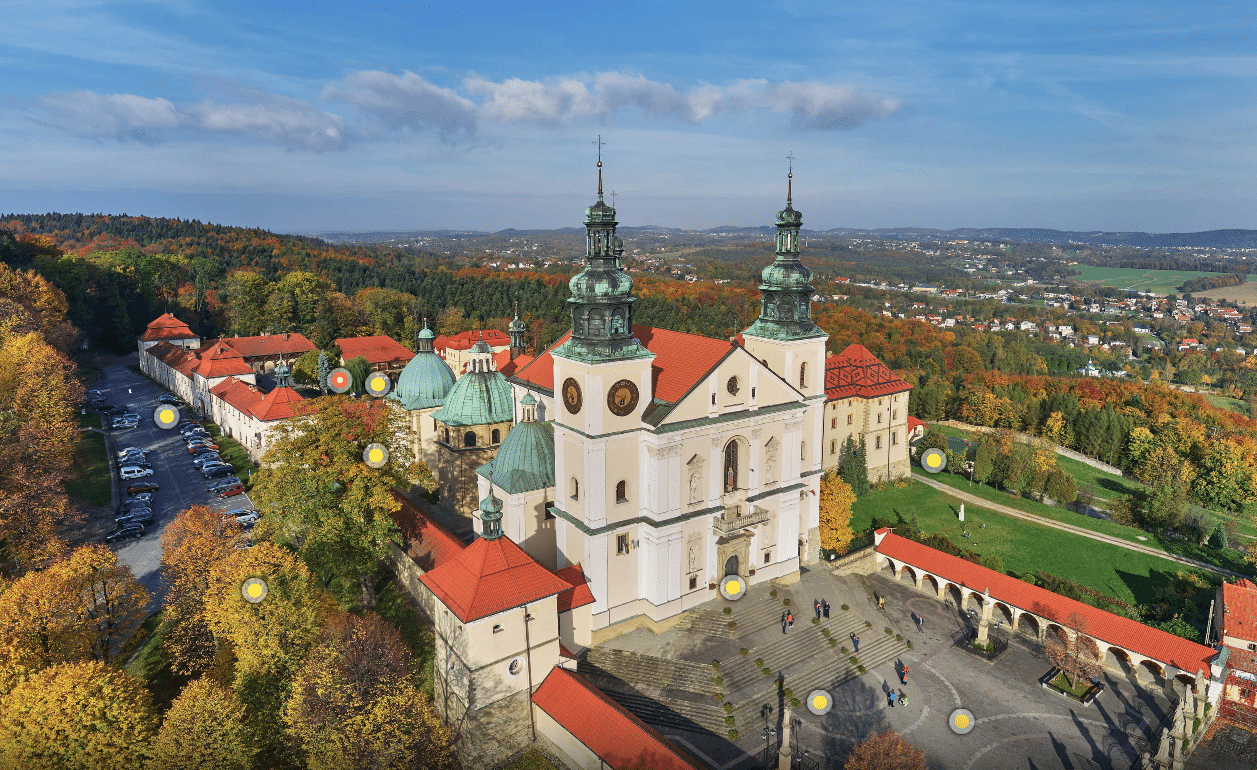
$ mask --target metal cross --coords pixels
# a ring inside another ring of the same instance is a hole
[[[611,196],[613,199],[613,208],[615,204],[615,202],[616,192],[613,190],[611,194]]]
[[[598,147],[598,161],[601,165],[601,155],[600,157],[601,146],[605,146],[605,142],[600,141],[602,136],[598,135],[598,139],[594,142]]]
[[[790,156],[787,156],[790,163],[789,172],[790,173],[792,173],[792,163],[794,159],[795,159],[791,152]]]

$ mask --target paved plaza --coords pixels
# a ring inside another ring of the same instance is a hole
[[[872,732],[892,729],[926,752],[932,770],[1127,770],[1138,767],[1138,757],[1170,709],[1172,694],[1157,687],[1141,688],[1122,674],[1107,672],[1104,692],[1087,707],[1040,686],[1039,680],[1052,666],[1035,642],[1000,630],[992,633],[1009,641],[1008,650],[993,664],[958,649],[953,641],[967,630],[964,615],[906,583],[883,576],[835,576],[823,568],[805,571],[802,580],[770,597],[771,585],[756,585],[739,602],[712,601],[695,611],[675,629],[658,636],[639,629],[590,651],[581,671],[636,714],[712,766],[724,770],[749,770],[763,765],[767,743],[774,760],[781,736],[781,699],[772,683],[780,676],[801,700],[813,686],[825,686],[835,699],[832,711],[821,718],[799,707],[791,741],[802,768],[839,768],[854,744]],[[955,735],[949,727],[949,714],[959,707],[973,712],[976,723],[967,735]],[[858,656],[868,672],[857,674],[839,647],[852,647],[851,632],[863,639]],[[820,625],[810,623],[814,598],[831,603],[831,618]],[[787,597],[796,613],[795,627],[782,635],[778,618]],[[738,739],[727,739],[722,700],[733,703]],[[888,709],[886,693],[903,689],[909,704]],[[774,674],[764,677],[750,661],[761,657]],[[894,639],[895,632],[914,642],[911,650]],[[897,675],[903,665],[910,667],[906,686]],[[821,627],[841,642],[831,647]],[[710,665],[713,660],[723,661],[719,673]],[[726,627],[731,616],[738,624],[736,630]],[[777,730],[765,739],[764,726]],[[885,597],[880,611],[874,597]]]

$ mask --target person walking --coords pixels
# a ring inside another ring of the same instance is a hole
[[[787,619],[789,627],[793,628],[794,618],[792,611],[787,613]]]
[[[896,700],[894,691],[887,692],[888,702],[888,706],[892,709],[895,705],[895,700]]]
[[[853,644],[855,653],[859,651],[860,639],[859,637],[852,634]]]
[[[824,619],[830,617],[830,606],[826,600],[822,600],[822,610]]]
[[[821,604],[821,600],[814,600],[814,606],[816,617],[819,620],[821,617],[822,611]]]
[[[781,626],[783,635],[786,634],[787,624],[786,614],[787,613],[783,612],[781,618]]]
[[[909,671],[909,666],[906,664],[904,664],[901,673],[901,683],[906,685],[906,683]]]
[[[884,609],[884,597],[883,597],[879,595],[878,598],[878,608],[880,609]]]

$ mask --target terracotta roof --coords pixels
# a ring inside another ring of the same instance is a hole
[[[1239,648],[1230,645],[1226,645],[1228,653],[1226,668],[1237,671],[1241,671],[1251,675],[1257,675],[1257,652]],[[1251,679],[1251,676],[1242,678]]]
[[[521,369],[529,363],[534,360],[534,357],[524,354],[520,354],[516,359],[511,359],[509,350],[505,350],[494,353],[494,362],[496,369],[505,376],[511,376]]]
[[[441,335],[436,337],[433,343],[434,350],[441,351],[446,349],[465,350],[470,348],[477,342],[482,340],[492,347],[510,346],[510,340],[507,334],[498,330],[481,330],[476,331],[469,331],[454,335]]]
[[[315,345],[299,333],[285,333],[248,337],[236,337],[220,340],[227,343],[242,356],[248,358],[264,356],[276,356],[280,354],[295,355],[316,349]]]
[[[560,641],[559,648],[561,657],[566,657],[570,659],[578,659],[578,655],[570,650]]]
[[[447,607],[464,622],[470,622],[568,590],[571,586],[535,560],[506,536],[490,540],[478,538],[447,562],[424,574],[420,578]]]
[[[253,373],[252,369],[234,346],[235,339],[230,344],[225,340],[216,340],[200,348],[200,360],[194,370],[206,379]]]
[[[431,519],[415,504],[397,492],[393,492],[393,496],[401,503],[401,508],[392,515],[402,534],[408,555],[426,572],[442,566],[459,554],[465,547],[461,540]]]
[[[721,340],[649,326],[633,325],[633,334],[655,357],[652,366],[654,398],[674,404],[693,387],[730,351],[731,343],[726,340]],[[570,332],[530,363],[517,371],[516,378],[553,392],[553,361],[551,351],[570,337]]]
[[[993,600],[1008,603],[1065,626],[1074,627],[1069,619],[1075,614],[1082,618],[1087,636],[1125,648],[1192,674],[1200,670],[1208,672],[1215,650],[1127,618],[1110,613],[896,535],[884,528],[875,532],[880,539],[875,551],[981,594],[988,589]]]
[[[827,399],[831,400],[854,397],[868,398],[882,396],[911,390],[911,386],[895,374],[862,345],[852,343],[839,354],[829,356],[826,360],[825,382]]]
[[[532,701],[611,768],[647,767],[653,770],[705,770],[705,765],[682,751],[661,734],[609,698],[578,674],[555,666],[532,696]]]
[[[163,341],[150,346],[145,352],[169,366],[190,379],[195,368],[199,362],[195,353],[173,345],[168,342]]]
[[[408,361],[412,359],[415,354],[387,335],[377,335],[365,337],[345,338],[334,340],[341,350],[343,360],[347,361],[358,356],[365,357],[370,364],[387,363],[399,360]]]
[[[920,419],[910,415],[907,415],[907,426],[910,432],[919,426],[925,426],[925,423]]]
[[[197,338],[196,334],[184,323],[176,318],[171,313],[166,313],[148,324],[145,332],[139,339],[143,341],[148,341],[170,339],[180,339]]]
[[[581,566],[577,563],[559,570],[555,574],[570,586],[558,595],[558,613],[564,613],[574,608],[592,604],[595,600],[589,588]]]
[[[268,394],[253,409],[254,416],[263,421],[271,421],[289,418],[294,414],[293,405],[303,400],[300,394],[290,387],[276,387]]]
[[[1247,579],[1242,579],[1234,583],[1222,583],[1222,628],[1224,634],[1257,643],[1257,586]]]
[[[255,407],[266,397],[256,386],[234,377],[229,377],[210,389],[210,393],[241,412],[252,415]]]

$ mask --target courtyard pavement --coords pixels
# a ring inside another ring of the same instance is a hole
[[[912,651],[900,646],[866,672],[832,688],[833,709],[822,718],[797,708],[792,740],[801,768],[839,768],[854,744],[872,733],[892,729],[926,752],[931,770],[1131,770],[1170,708],[1172,694],[1155,687],[1146,690],[1118,672],[1105,673],[1106,690],[1088,707],[1040,686],[1038,679],[1053,667],[1036,642],[1001,630],[992,634],[1010,641],[1006,652],[992,664],[954,647],[954,639],[966,629],[964,616],[911,585],[882,575],[837,577],[822,567],[805,571],[799,584],[778,589],[779,597],[792,597],[797,614],[793,634],[809,632],[813,599],[829,600],[834,615],[844,603],[852,607],[847,616],[872,623],[864,642],[894,643],[881,632],[888,625],[915,643]],[[676,721],[644,718],[689,751],[719,770],[749,770],[763,765],[767,743],[774,764],[782,729],[779,698],[771,695],[737,703],[739,739],[732,741],[710,729],[679,729]],[[607,642],[601,647],[686,662],[727,660],[728,651],[746,645],[753,656],[779,628],[766,635],[762,627],[745,636],[710,637],[693,628],[656,635],[641,629]],[[808,659],[782,662],[785,669],[816,666],[817,653],[801,643],[779,642],[772,648]],[[967,735],[955,735],[949,727],[949,716],[956,707],[972,711],[976,725]],[[772,585],[755,585],[741,603],[765,602]],[[910,697],[907,706],[887,707],[886,692],[902,690]],[[744,608],[717,598],[702,607],[717,612],[732,604],[736,618]],[[845,664],[836,647],[823,650],[837,669]],[[900,683],[898,673],[904,663],[911,668],[906,686]],[[628,682],[648,694],[656,682]],[[874,595],[885,597],[884,609],[878,610]],[[764,705],[773,706],[772,716],[760,716]],[[765,726],[777,729],[765,738]]]

